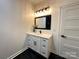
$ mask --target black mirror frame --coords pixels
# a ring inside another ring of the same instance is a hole
[[[45,16],[35,17],[34,23],[35,29],[39,29],[50,30],[51,28],[51,15],[47,15]],[[46,28],[38,28],[36,25],[36,19],[39,18],[43,18],[41,17],[46,17]]]

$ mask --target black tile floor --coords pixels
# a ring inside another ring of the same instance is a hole
[[[15,59],[46,59],[46,58],[36,52],[29,48],[28,49],[19,55],[14,58]],[[66,59],[59,56],[52,53],[51,53],[49,57],[49,59]]]

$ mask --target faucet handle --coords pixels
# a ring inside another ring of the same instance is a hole
[[[40,34],[42,33],[41,29],[40,32],[39,30]]]

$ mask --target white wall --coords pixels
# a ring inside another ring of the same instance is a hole
[[[43,0],[45,1],[41,2],[38,4],[34,6],[35,10],[35,11],[45,7],[47,6],[51,6],[50,7],[52,10],[51,14],[52,16],[52,27],[51,25],[52,29],[49,31],[52,32],[53,36],[54,43],[55,47],[54,49],[56,49],[56,51],[57,55],[59,51],[59,47],[60,39],[58,37],[59,32],[60,18],[60,7],[64,5],[70,4],[71,3],[79,1],[77,0],[49,0],[51,1],[47,0]]]
[[[30,29],[33,23],[32,20],[33,22],[33,18],[31,14],[32,13],[33,13],[32,7],[28,1],[26,0],[0,0],[0,59],[5,59],[15,53],[23,48],[26,34],[27,31],[31,31],[31,29]]]

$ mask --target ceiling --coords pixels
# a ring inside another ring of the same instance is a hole
[[[45,1],[43,0],[30,0],[30,1],[33,5],[37,4],[42,1]]]

